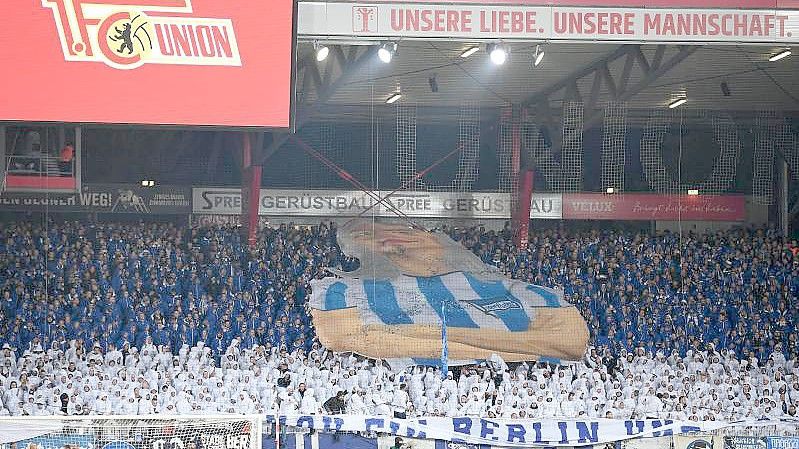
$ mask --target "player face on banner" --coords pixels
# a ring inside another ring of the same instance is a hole
[[[404,274],[411,276],[430,276],[446,273],[448,268],[444,261],[444,248],[434,234],[413,229],[407,226],[392,224],[371,223],[363,221],[347,223],[344,228],[345,235],[344,239],[350,239],[355,244],[364,248],[363,254],[368,261],[370,252],[384,257]]]

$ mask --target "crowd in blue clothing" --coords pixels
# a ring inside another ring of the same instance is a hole
[[[306,303],[310,279],[323,277],[327,269],[353,270],[359,262],[342,254],[336,242],[336,224],[324,223],[310,227],[281,226],[261,231],[256,247],[248,250],[237,229],[218,227],[199,228],[166,224],[91,224],[75,222],[5,223],[0,228],[0,346],[7,343],[21,353],[37,343],[47,348],[79,338],[89,348],[98,343],[105,352],[128,344],[141,347],[149,336],[155,345],[167,345],[175,354],[183,346],[203,341],[219,357],[236,337],[243,349],[259,345],[310,350],[315,338]],[[650,352],[678,350],[683,356],[688,350],[727,349],[742,357],[766,360],[773,350],[795,358],[799,347],[797,340],[799,267],[795,244],[768,230],[735,230],[702,235],[651,234],[614,231],[532,231],[529,250],[521,251],[513,245],[509,230],[489,231],[479,228],[446,228],[442,230],[508,275],[533,283],[563,289],[567,299],[578,307],[588,322],[593,346],[608,348],[611,355],[641,347]]]
[[[663,233],[658,235],[613,231],[570,232],[565,230],[531,232],[529,251],[520,251],[514,246],[508,229],[498,232],[473,229],[445,229],[451,236],[476,253],[486,262],[497,266],[512,277],[563,290],[567,300],[579,308],[589,325],[593,346],[610,349],[611,354],[618,355],[622,347],[628,351],[641,347],[649,353],[678,351],[682,357],[690,350],[727,349],[739,357],[766,360],[773,351],[778,351],[789,357],[798,355],[797,328],[799,321],[799,261],[796,242],[786,240],[772,230],[735,230],[704,234]]]
[[[200,340],[220,355],[236,337],[245,349],[261,343],[279,347],[310,349],[314,338],[305,304],[308,282],[324,266],[342,266],[336,247],[334,232],[326,225],[302,230],[284,226],[263,231],[258,247],[250,251],[245,247],[237,230],[218,228],[197,229],[166,224],[86,224],[67,222],[45,226],[23,223],[3,224],[0,239],[0,290],[3,296],[0,314],[0,343],[7,343],[21,352],[35,342],[46,347],[80,338],[88,348],[99,342],[103,350],[121,347],[125,342],[140,347],[149,335],[155,345],[166,345],[176,352],[184,343],[192,347]]]

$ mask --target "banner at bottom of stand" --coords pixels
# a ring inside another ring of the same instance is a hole
[[[352,433],[332,433],[303,431],[294,433],[288,433],[282,436],[280,449],[431,449],[509,449],[502,446],[492,446],[483,444],[461,443],[449,441],[398,437],[393,435],[370,438]],[[670,449],[671,438],[637,439],[631,441],[650,442],[656,440],[665,440],[669,443],[663,448],[659,446],[647,446],[647,449]],[[274,438],[263,438],[262,443],[262,449],[276,449]],[[595,449],[594,445],[575,447],[581,449]],[[609,443],[614,449],[621,449],[617,441],[616,443]],[[627,447],[645,447],[641,445]],[[570,447],[563,447],[562,449],[573,449]],[[603,449],[608,445],[602,445]]]
[[[382,416],[344,415],[324,416],[314,415],[280,416],[281,425],[291,428],[312,429],[322,432],[355,432],[371,434],[386,434],[397,437],[439,440],[462,444],[483,445],[495,447],[550,447],[595,446],[642,437],[663,437],[686,433],[710,432],[732,425],[725,422],[704,422],[661,420],[619,420],[605,419],[583,420],[542,420],[486,419],[466,417],[445,418],[441,417],[432,417],[412,419],[399,419]],[[714,437],[708,436],[698,443],[699,437],[688,437],[684,440],[675,438],[675,449],[722,449],[720,439],[718,448],[713,447]]]

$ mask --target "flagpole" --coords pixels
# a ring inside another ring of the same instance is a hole
[[[442,332],[441,336],[442,340],[441,365],[441,376],[443,380],[447,377],[448,367],[448,342],[447,333],[446,310],[446,305],[447,301],[446,299],[442,301]]]

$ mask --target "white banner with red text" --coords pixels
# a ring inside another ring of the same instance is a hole
[[[529,6],[398,3],[344,3],[300,2],[299,9],[298,35],[311,37],[414,38],[515,39],[582,41],[714,43],[720,42],[741,43],[784,43],[799,42],[799,10],[753,9],[670,9],[619,7]]]

